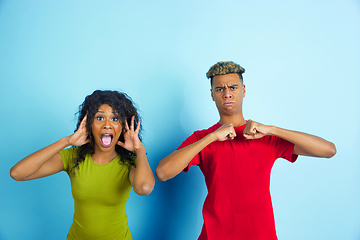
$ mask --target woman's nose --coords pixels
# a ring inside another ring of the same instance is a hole
[[[103,128],[107,129],[111,128],[111,123],[110,119],[106,118],[104,122]]]

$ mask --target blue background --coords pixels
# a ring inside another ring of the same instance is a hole
[[[247,92],[244,101],[244,117],[264,123],[314,134],[336,143],[338,153],[331,160],[301,157],[293,164],[281,159],[274,164],[271,180],[271,191],[279,240],[328,239],[360,239],[360,166],[358,152],[359,145],[360,99],[360,2],[355,0],[253,1],[198,1],[194,0],[170,1],[0,1],[0,101],[1,107],[0,216],[0,240],[25,239],[64,239],[72,222],[73,204],[68,176],[64,172],[42,179],[26,182],[16,182],[9,177],[9,169],[25,156],[73,132],[76,122],[74,114],[86,96],[97,89],[125,90],[139,106],[143,118],[144,142],[153,171],[161,159],[173,151],[194,130],[207,128],[219,120],[216,108],[210,97],[210,85],[204,74],[216,61],[231,60],[240,64],[247,70],[243,77]],[[132,192],[127,207],[129,223],[134,239],[196,239],[202,228],[201,208],[207,191],[201,171],[195,166],[187,173],[182,173],[168,182],[156,181],[155,189],[149,196],[141,197]]]

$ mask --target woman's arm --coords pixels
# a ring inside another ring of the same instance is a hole
[[[59,152],[63,149],[68,146],[73,145],[77,146],[82,145],[88,142],[87,138],[86,121],[86,116],[82,121],[78,130],[73,134],[67,137],[65,137],[54,143],[38,151],[31,154],[23,159],[13,166],[10,170],[10,175],[14,180],[18,181],[22,181],[35,179],[45,177],[54,174],[63,170],[64,168]]]
[[[155,183],[155,179],[152,171],[149,164],[146,154],[145,148],[142,144],[139,148],[135,150],[135,152],[137,156],[137,166],[132,169],[129,174],[130,181],[132,185],[135,192],[140,195],[147,195],[151,193],[154,187]]]
[[[59,151],[67,146],[67,142],[66,138],[63,138],[58,141],[26,157],[13,166],[10,170],[10,175],[14,180],[18,181],[22,181],[35,179],[45,177],[54,174],[63,170],[63,165]]]
[[[133,115],[130,128],[128,126],[126,121],[126,132],[124,135],[124,142],[118,141],[117,144],[126,149],[135,153],[137,157],[137,165],[131,171],[130,169],[129,178],[135,192],[140,195],[147,195],[151,193],[154,187],[155,183],[155,179],[153,173],[151,169],[146,155],[145,148],[139,139],[138,135],[140,128],[140,121],[139,121],[135,130],[134,129],[134,117]]]

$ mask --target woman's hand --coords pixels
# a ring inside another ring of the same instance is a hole
[[[131,125],[129,129],[129,127],[126,120],[125,124],[126,131],[124,134],[124,142],[118,141],[117,144],[129,151],[136,152],[136,150],[140,148],[142,145],[138,135],[140,128],[140,121],[138,121],[136,129],[134,131],[134,121],[135,117],[133,116],[131,120]]]
[[[86,126],[87,115],[86,115],[81,122],[79,127],[76,132],[75,132],[71,135],[68,138],[68,144],[75,146],[80,146],[85,144],[89,142],[90,141],[88,138],[88,132]]]

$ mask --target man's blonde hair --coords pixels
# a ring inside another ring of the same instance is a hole
[[[212,85],[212,80],[214,76],[220,75],[224,75],[228,74],[237,73],[242,82],[243,80],[242,74],[245,72],[245,69],[239,65],[231,61],[226,61],[224,62],[219,62],[213,65],[208,71],[206,75],[207,77],[211,79],[211,83]]]

